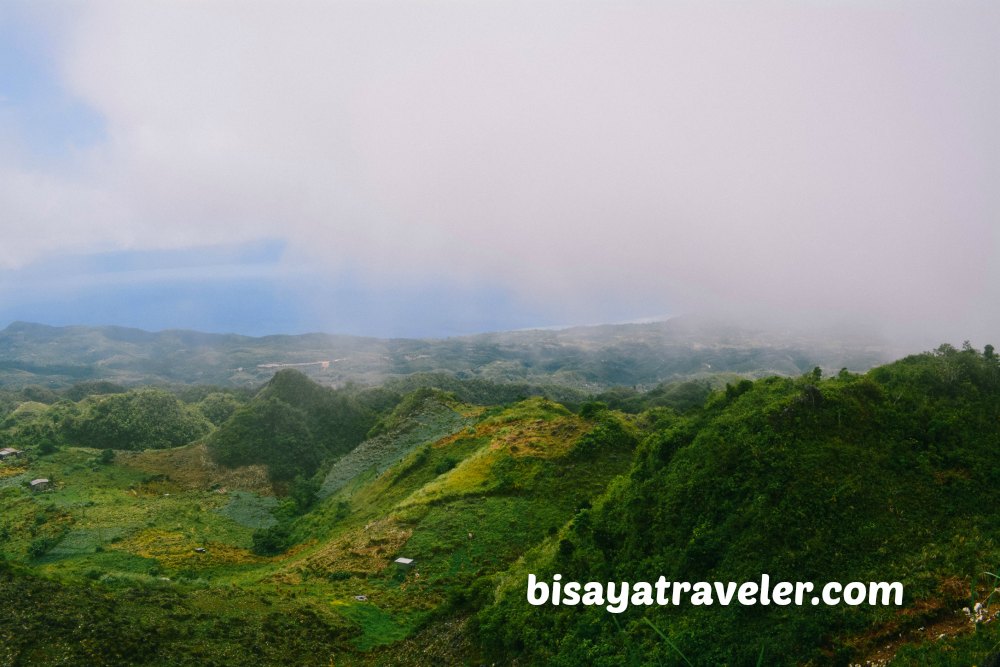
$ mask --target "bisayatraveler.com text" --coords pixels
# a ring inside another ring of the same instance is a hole
[[[526,599],[531,605],[603,606],[611,613],[623,613],[629,606],[680,605],[706,606],[738,604],[744,606],[768,606],[841,605],[858,606],[862,605],[901,606],[903,601],[903,586],[901,582],[852,582],[845,584],[831,582],[818,586],[811,582],[771,581],[770,575],[762,574],[759,581],[731,582],[683,582],[669,581],[662,575],[656,582],[596,582],[562,581],[562,574],[553,574],[550,581],[542,581],[533,574],[528,574]]]

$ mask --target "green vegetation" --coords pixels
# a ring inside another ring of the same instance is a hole
[[[289,480],[303,472],[310,474],[315,472],[321,460],[320,451],[308,426],[306,413],[276,398],[271,398],[254,402],[236,412],[208,441],[209,450],[214,460],[224,465],[232,467],[254,464],[266,464],[273,481]]]
[[[235,588],[180,587],[155,578],[133,579],[126,585],[81,581],[69,586],[43,578],[21,568],[0,561],[0,606],[4,611],[5,622],[0,629],[0,664],[144,665],[197,666],[208,664],[287,664],[328,666],[331,654],[344,645],[352,630],[348,621],[285,598],[264,597]]]
[[[218,426],[230,418],[233,413],[244,403],[230,393],[214,392],[209,394],[197,403],[197,408],[213,425]]]
[[[231,519],[240,525],[254,529],[267,529],[279,522],[273,513],[278,506],[278,501],[274,497],[262,496],[247,492],[234,491],[230,495],[230,500],[228,504],[217,511],[222,515]]]
[[[104,464],[98,451],[67,445],[52,455],[29,462],[29,472],[59,480],[52,491],[33,495],[19,485],[0,491],[3,507],[0,557],[32,564],[31,570],[16,567],[3,570],[5,611],[12,624],[0,626],[6,660],[107,664],[194,664],[197,660],[242,665],[255,649],[267,665],[292,659],[307,664],[367,662],[381,647],[405,639],[438,617],[468,608],[470,586],[486,574],[503,570],[535,541],[543,539],[629,463],[631,443],[605,451],[585,477],[559,475],[560,461],[568,461],[573,441],[589,427],[557,404],[535,400],[487,415],[450,435],[436,436],[378,477],[315,503],[316,483],[300,477],[291,482],[284,500],[238,491],[222,492],[196,476],[145,472],[159,467],[152,453],[121,455]],[[382,420],[387,432],[409,436],[428,415],[443,414],[448,397],[425,392]],[[398,571],[390,560],[398,552],[411,553],[420,563],[411,572]],[[477,409],[451,402],[446,409],[464,424]],[[57,634],[62,623],[76,625],[88,614],[91,626]],[[101,632],[118,643],[108,647],[96,641]],[[195,460],[186,455],[169,459],[186,466]],[[279,553],[299,544],[273,561],[258,555]],[[260,400],[261,406],[279,402],[273,397]],[[431,493],[421,494],[422,487],[435,482]],[[366,604],[353,598],[366,591]],[[289,621],[275,624],[276,614]]]
[[[303,411],[305,415],[303,423],[315,438],[324,455],[342,455],[360,443],[376,422],[378,409],[393,405],[399,400],[398,396],[378,390],[365,391],[352,387],[336,390],[321,386],[296,370],[287,369],[277,372],[258,395],[256,401],[281,401]]]
[[[327,474],[318,493],[323,497],[327,497],[364,473],[378,475],[422,444],[440,439],[471,423],[472,419],[463,415],[454,399],[444,394],[423,388],[410,394],[389,414],[375,425],[368,435],[372,436],[334,463]]]
[[[92,447],[131,450],[155,449],[179,446],[197,439],[210,431],[211,425],[205,417],[193,407],[184,404],[167,391],[154,389],[143,389],[125,393],[115,394],[89,400],[80,412],[71,416],[63,422],[63,439],[87,444]]]
[[[656,407],[668,407],[683,413],[701,406],[706,400],[713,390],[713,382],[706,380],[689,380],[659,384],[647,393],[624,387],[618,387],[598,394],[595,399],[602,402],[614,409],[632,413],[639,413]]]
[[[396,397],[381,391],[335,390],[320,386],[296,370],[282,370],[247,404],[236,409],[207,440],[209,451],[216,462],[231,467],[259,464],[267,465],[272,482],[288,482],[297,475],[313,476],[324,460],[345,454],[361,442],[378,418],[374,407],[393,401]]]
[[[499,655],[550,664],[620,664],[629,661],[633,645],[649,664],[683,664],[672,644],[695,664],[753,664],[764,644],[771,664],[838,663],[862,657],[893,635],[952,621],[960,608],[969,605],[970,578],[1000,563],[997,529],[1000,524],[1000,366],[986,355],[944,347],[934,354],[910,357],[862,376],[847,373],[821,382],[815,372],[796,380],[775,378],[743,383],[713,396],[702,412],[673,420],[650,434],[638,449],[631,473],[612,484],[598,504],[577,514],[560,548],[537,556],[530,569],[541,577],[561,572],[565,580],[640,581],[754,581],[766,572],[776,581],[903,581],[908,611],[864,606],[632,608],[613,621],[605,610],[551,607],[541,613],[524,603],[523,589],[511,588],[499,603],[480,613],[482,636]],[[975,601],[987,601],[989,584],[974,591]],[[921,650],[925,664],[934,664],[936,651]],[[645,621],[661,629],[671,640],[667,644]]]
[[[349,384],[327,389],[296,370],[282,369],[256,393],[211,386],[129,390],[90,381],[66,392],[40,388],[0,391],[0,442],[26,451],[0,464],[0,664],[156,665],[329,664],[843,665],[889,660],[898,665],[978,665],[1000,645],[1000,595],[996,589],[1000,544],[1000,363],[992,350],[944,347],[860,374],[843,371],[824,380],[822,370],[805,366],[797,377],[711,376],[593,393],[464,377],[430,368],[375,388]],[[632,607],[618,615],[597,607],[529,606],[524,593],[528,573],[571,581],[755,581],[764,573],[787,581],[903,581],[904,606]],[[516,356],[494,340],[481,365]],[[26,482],[42,476],[54,482],[49,490],[31,492]],[[612,355],[622,378],[638,370]],[[414,342],[407,363],[421,366]],[[564,390],[569,406],[552,397]]]
[[[171,393],[158,389],[140,389],[126,392],[87,396],[77,402],[61,399],[49,405],[31,401],[21,402],[0,424],[0,440],[11,446],[40,448],[43,453],[51,453],[56,447],[70,443],[81,443],[91,447],[126,450],[137,450],[172,447],[185,444],[208,433],[213,426],[197,409],[181,402]]]

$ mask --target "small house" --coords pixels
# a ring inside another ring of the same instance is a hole
[[[51,487],[51,483],[49,479],[40,478],[38,479],[32,480],[29,484],[32,491],[43,491],[47,490]]]
[[[413,559],[402,557],[398,557],[394,562],[398,565],[405,568],[411,567],[415,561]]]
[[[5,460],[9,458],[15,458],[20,456],[24,452],[13,448],[4,448],[0,450],[0,460]]]

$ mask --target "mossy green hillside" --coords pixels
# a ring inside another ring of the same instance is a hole
[[[498,655],[535,664],[621,664],[642,655],[642,664],[692,664],[756,664],[763,646],[767,664],[844,664],[869,658],[892,642],[917,645],[978,630],[977,647],[1000,641],[995,624],[977,626],[961,614],[961,608],[987,601],[995,583],[979,573],[996,571],[1000,556],[1000,369],[992,355],[944,347],[934,354],[911,357],[861,376],[846,373],[821,381],[817,372],[795,380],[780,377],[739,384],[715,395],[700,413],[666,422],[640,444],[630,474],[613,483],[595,508],[579,512],[558,547],[535,558],[534,571],[542,577],[559,572],[566,581],[654,581],[662,574],[669,581],[756,581],[765,572],[775,581],[903,581],[905,607],[837,606],[634,607],[615,617],[602,609],[525,606],[522,587],[509,589],[499,603],[480,613],[482,635]],[[954,664],[946,651],[913,647],[901,652],[933,664]],[[915,631],[940,628],[934,638]],[[963,638],[964,656],[974,643]]]

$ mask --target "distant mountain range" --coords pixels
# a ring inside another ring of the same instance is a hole
[[[590,392],[621,385],[648,388],[664,381],[734,374],[756,377],[773,374],[798,375],[819,366],[828,372],[865,370],[900,354],[875,337],[771,332],[706,321],[677,318],[660,322],[576,327],[557,330],[526,330],[440,339],[386,339],[317,333],[257,337],[178,330],[154,332],[115,326],[50,326],[16,321],[0,332],[0,386],[19,387],[36,384],[57,388],[88,380],[107,380],[127,385],[150,384],[210,384],[224,386],[259,386],[284,367],[296,367],[319,383],[336,386],[350,381],[371,384],[416,373],[439,372],[466,379],[563,385]]]

